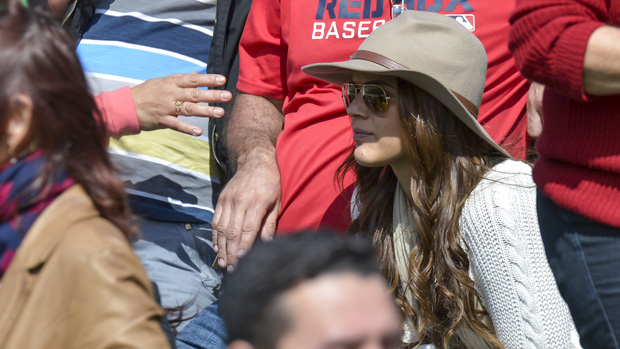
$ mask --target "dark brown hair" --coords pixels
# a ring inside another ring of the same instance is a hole
[[[33,185],[42,188],[48,188],[56,171],[61,168],[71,177],[81,184],[102,216],[112,222],[129,238],[136,230],[129,222],[130,215],[123,184],[116,176],[106,150],[107,134],[103,125],[99,125],[96,119],[99,115],[93,98],[89,93],[86,81],[71,38],[51,17],[37,9],[26,9],[18,0],[0,1],[0,53],[0,125],[5,131],[14,99],[20,94],[27,95],[33,102],[33,114],[30,129],[24,141],[16,150],[17,154],[24,153],[33,145],[43,150],[47,162]]]
[[[417,243],[409,255],[408,286],[418,306],[417,313],[405,298],[406,290],[400,289],[399,275],[395,260],[393,237],[393,202],[398,179],[390,167],[369,168],[358,165],[353,155],[353,149],[336,174],[341,181],[349,170],[356,172],[360,214],[351,224],[348,233],[371,236],[378,251],[381,267],[405,314],[414,324],[414,334],[418,339],[414,346],[431,341],[438,348],[457,348],[463,345],[455,334],[457,328],[465,324],[494,348],[503,347],[492,331],[482,320],[486,312],[477,310],[475,305],[480,299],[468,274],[469,259],[462,246],[464,240],[459,227],[459,220],[463,206],[470,194],[489,169],[506,158],[467,127],[448,109],[430,94],[406,81],[398,79],[399,110],[406,155],[411,165],[411,193],[413,197],[411,204]]]

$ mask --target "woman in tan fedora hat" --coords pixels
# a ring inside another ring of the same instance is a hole
[[[476,120],[485,81],[486,59],[484,48],[475,36],[451,18],[429,12],[407,11],[402,15],[374,31],[348,61],[305,66],[304,72],[342,87],[344,102],[352,121],[354,146],[350,155],[339,169],[340,177],[350,169],[356,172],[358,188],[353,209],[355,213],[349,232],[373,237],[384,273],[396,294],[405,316],[404,342],[412,346],[431,343],[440,348],[578,348],[578,339],[571,316],[558,291],[545,257],[536,216],[536,190],[531,178],[531,166],[513,159],[494,142]]]

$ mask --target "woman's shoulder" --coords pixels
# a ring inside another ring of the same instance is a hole
[[[488,171],[469,196],[464,205],[461,220],[472,220],[477,225],[492,219],[502,221],[494,223],[507,224],[516,220],[521,222],[517,224],[528,224],[536,218],[535,206],[536,194],[536,187],[532,178],[530,165],[520,161],[509,159],[498,164]]]
[[[53,228],[56,227],[61,230],[60,234],[62,241],[62,245],[76,245],[80,246],[83,253],[107,247],[120,249],[131,252],[131,247],[128,240],[118,227],[111,222],[100,215],[93,202],[81,186],[74,186],[64,194],[55,200],[58,205],[54,207],[49,207],[55,212],[45,212],[52,216],[56,215],[58,217],[47,225]]]
[[[532,176],[532,167],[527,163],[520,161],[511,159],[507,159],[491,168],[484,176],[473,191],[472,195],[488,194],[499,191],[503,192],[522,193],[530,191],[535,192],[535,185]]]
[[[91,199],[80,186],[74,186],[54,201],[50,207],[50,211],[42,213],[47,217],[42,217],[47,223],[44,228],[52,238],[46,242],[51,244],[46,264],[59,266],[79,272],[90,273],[94,276],[98,273],[103,273],[103,277],[121,278],[131,274],[144,284],[148,283],[148,279],[126,236],[110,221],[100,216]],[[38,225],[36,229],[42,229]],[[35,232],[38,236],[42,235]]]
[[[533,186],[532,173],[532,166],[520,160],[506,159],[493,167],[485,176],[485,180],[500,181],[504,181],[508,183],[531,183]]]

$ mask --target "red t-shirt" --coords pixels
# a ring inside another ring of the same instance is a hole
[[[350,120],[346,115],[339,87],[318,80],[303,73],[300,68],[311,63],[347,60],[372,30],[390,19],[390,2],[386,0],[361,1],[355,0],[320,1],[254,0],[240,44],[240,73],[237,88],[246,93],[273,98],[284,99],[283,113],[285,117],[284,128],[278,139],[276,150],[282,181],[282,207],[278,224],[278,232],[283,233],[307,229],[316,229],[320,226],[344,231],[350,222],[349,201],[354,178],[352,174],[345,179],[346,196],[334,182],[334,172],[349,153],[353,144]],[[489,132],[496,141],[515,135],[525,140],[525,125],[524,108],[528,86],[516,69],[507,48],[508,16],[514,6],[514,2],[492,2],[483,9],[483,0],[453,0],[441,8],[443,14],[455,15],[455,19],[469,21],[475,34],[479,35],[489,54],[488,90],[483,97],[480,120],[487,123]],[[426,10],[438,12],[440,1],[436,0],[438,5],[426,5]],[[412,9],[424,4],[407,2],[408,8]],[[523,155],[524,151],[515,154]]]

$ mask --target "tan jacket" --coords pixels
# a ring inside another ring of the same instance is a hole
[[[107,220],[101,218],[81,186],[75,185],[60,196],[40,215],[25,237],[4,277],[0,281],[0,348],[16,349],[57,348],[169,348],[168,343],[159,323],[162,311],[154,299],[151,284],[138,258],[134,255],[128,242],[119,230]]]

